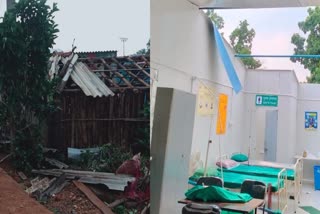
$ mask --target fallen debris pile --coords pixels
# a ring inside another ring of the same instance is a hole
[[[52,169],[48,170],[32,170],[33,173],[50,176],[60,177],[64,172],[66,179],[73,180],[77,180],[83,183],[96,184],[102,184],[106,185],[109,189],[114,190],[124,191],[126,186],[128,185],[128,182],[134,182],[135,178],[131,176],[127,175],[123,175],[111,173],[97,172],[85,171],[71,170]]]

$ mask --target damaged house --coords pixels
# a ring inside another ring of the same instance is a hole
[[[87,52],[77,53],[70,52],[68,53],[56,53],[50,58],[51,66],[49,70],[49,76],[52,80],[57,74],[61,77],[61,81],[58,85],[57,89],[59,94],[56,98],[56,102],[59,110],[51,116],[48,122],[48,146],[66,152],[68,148],[92,148],[108,143],[133,149],[138,151],[139,149],[135,142],[140,138],[138,129],[143,127],[149,124],[149,118],[145,118],[141,113],[145,105],[149,103],[150,97],[149,93],[150,85],[150,71],[149,56],[138,55],[132,56],[117,57],[115,52]]]

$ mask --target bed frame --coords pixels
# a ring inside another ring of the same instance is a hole
[[[277,209],[281,211],[283,214],[288,208],[288,200],[287,189],[288,185],[287,172],[286,168],[282,168],[282,169],[278,174],[277,179],[278,191],[273,193],[274,194],[277,196]],[[225,160],[230,158],[227,157],[229,156],[225,154],[216,158],[216,161]],[[302,177],[299,177],[301,174],[296,175],[296,171],[297,172],[299,170],[295,170],[295,180],[296,181],[296,176],[298,177],[297,181]],[[302,188],[298,185],[295,185],[296,188]],[[295,194],[295,197],[300,197],[300,194],[298,195]],[[295,189],[295,193],[298,192],[299,189]],[[298,163],[296,166],[300,166]],[[233,153],[232,155],[235,154],[237,153]],[[298,183],[299,182],[295,182],[296,183]],[[268,185],[267,183],[266,186]]]

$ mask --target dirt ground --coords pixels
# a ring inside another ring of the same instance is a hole
[[[0,214],[33,214],[37,213],[46,214],[53,214],[49,210],[35,200],[29,197],[27,193],[25,193],[22,187],[7,174],[4,170],[0,168],[0,192],[1,190],[0,199]]]
[[[0,163],[0,214],[37,214],[39,213],[44,214],[48,213],[61,214],[99,214],[102,212],[92,204],[81,191],[80,192],[74,184],[70,184],[64,188],[61,192],[54,197],[49,200],[46,204],[42,205],[34,199],[29,196],[24,190],[31,183],[28,181],[24,181],[17,175],[16,171],[9,158]],[[7,155],[0,153],[0,160]]]
[[[71,182],[59,193],[50,198],[46,203],[41,204],[37,201],[29,196],[24,190],[30,186],[30,180],[33,178],[28,178],[28,180],[24,181],[20,178],[11,162],[10,157],[0,164],[0,214],[50,214],[101,214],[102,212],[93,204],[89,200],[75,185]],[[124,193],[120,191],[115,191],[109,190],[105,185],[87,185],[99,198],[108,203],[110,203],[116,200],[124,197]],[[140,213],[146,204],[139,202],[128,201],[118,207],[113,211],[117,214],[134,213]],[[7,154],[0,153],[0,160]]]
[[[72,183],[71,183],[63,189],[64,190],[51,198],[45,206],[56,214],[101,214],[101,211],[92,204],[82,192],[78,190],[76,186]]]

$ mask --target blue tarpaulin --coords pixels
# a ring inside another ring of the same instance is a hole
[[[223,40],[218,30],[215,26],[213,23],[213,26],[215,39],[219,54],[222,60],[229,79],[235,92],[238,93],[242,88],[241,83],[236,72],[234,67],[229,56],[225,46],[224,45]]]

